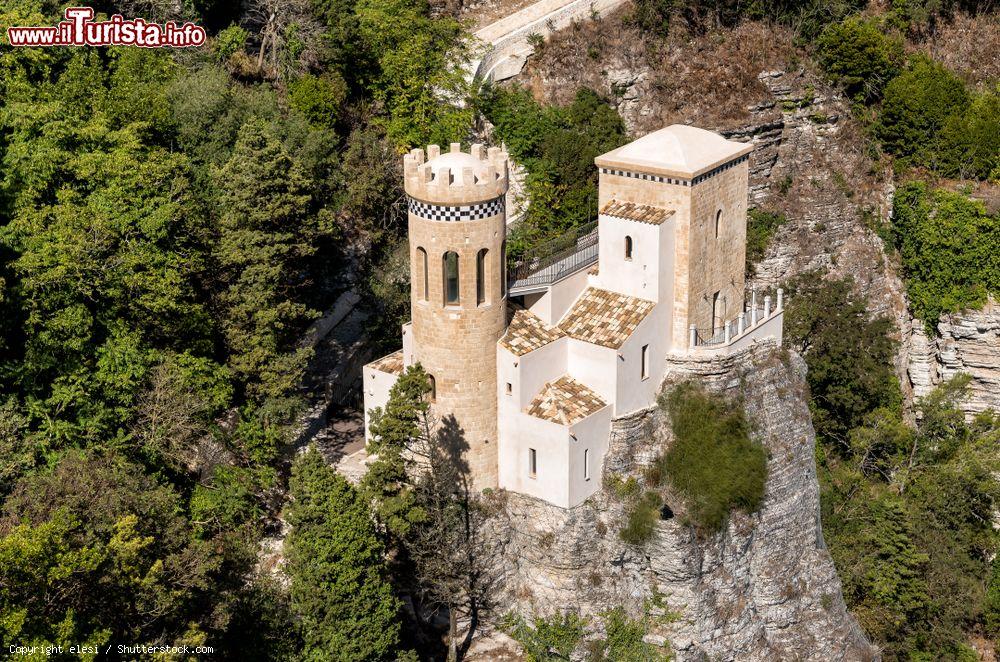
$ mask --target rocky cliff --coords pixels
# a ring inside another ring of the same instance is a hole
[[[914,395],[918,397],[925,395],[936,385],[958,373],[967,373],[971,378],[969,396],[963,404],[963,409],[971,415],[990,409],[1000,411],[1000,306],[991,298],[982,310],[944,316],[937,326],[937,334],[929,337],[922,321],[914,319],[910,326],[908,375]]]
[[[578,508],[562,510],[523,496],[507,494],[500,521],[507,541],[502,558],[505,575],[501,604],[528,614],[546,614],[572,607],[589,616],[615,605],[624,605],[635,615],[649,610],[650,599],[660,594],[679,619],[660,619],[649,639],[668,642],[681,660],[775,660],[877,660],[877,654],[844,607],[839,579],[823,541],[819,512],[819,496],[813,452],[814,434],[806,401],[803,360],[766,343],[726,359],[674,361],[667,376],[667,383],[694,377],[712,389],[743,401],[756,437],[769,451],[765,501],[754,515],[735,514],[724,531],[703,541],[678,517],[660,518],[651,541],[642,547],[627,546],[617,534],[625,518],[623,504],[607,489]],[[671,440],[670,426],[659,409],[654,408],[616,422],[605,474],[642,477],[643,471]],[[668,498],[668,505],[680,515],[684,507]]]

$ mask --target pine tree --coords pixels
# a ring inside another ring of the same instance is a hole
[[[285,395],[297,385],[309,356],[307,349],[288,349],[302,324],[316,313],[294,298],[295,291],[302,282],[305,259],[313,253],[319,230],[309,211],[308,183],[300,168],[260,119],[251,119],[241,129],[233,155],[216,176],[220,192],[218,203],[222,231],[216,256],[224,269],[227,287],[221,295],[224,334],[230,354],[230,366],[236,374],[247,381],[248,394],[261,399]]]
[[[304,659],[353,661],[394,659],[400,635],[399,603],[387,578],[385,550],[375,532],[368,506],[355,488],[328,466],[316,448],[312,448],[294,464],[290,487],[293,500],[287,518],[293,528],[288,540],[288,570],[291,577],[292,608],[301,619],[305,644]]]

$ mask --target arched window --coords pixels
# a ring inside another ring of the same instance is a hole
[[[506,296],[507,292],[507,271],[506,240],[504,240],[501,245],[500,259],[501,265],[501,297]]]
[[[625,239],[625,256],[624,254],[626,260],[631,260],[633,253],[633,241],[630,236],[626,236]]]
[[[486,258],[489,250],[484,248],[477,253],[476,262],[476,278],[477,306],[486,302]]]
[[[460,300],[459,287],[459,261],[457,252],[449,251],[444,254],[443,259],[444,287],[444,294],[445,304],[453,305],[458,304]]]
[[[428,262],[426,250],[421,247],[417,247],[418,272],[419,276],[418,289],[419,300],[427,301],[429,296],[428,266]]]
[[[427,393],[427,400],[430,402],[436,402],[436,381],[433,375],[428,374],[429,389]]]
[[[719,239],[721,228],[721,222],[722,210],[718,210],[716,215],[715,222],[715,237]]]

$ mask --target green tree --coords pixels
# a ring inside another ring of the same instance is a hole
[[[310,353],[309,349],[292,347],[295,337],[315,312],[294,299],[296,287],[303,280],[304,260],[313,253],[319,230],[314,216],[310,214],[308,183],[298,166],[260,120],[253,119],[242,128],[232,158],[217,172],[216,181],[220,191],[218,203],[221,231],[216,256],[225,272],[224,280],[228,285],[220,296],[223,313],[223,330],[229,355],[229,368],[247,384],[247,391],[253,397],[261,399],[280,397],[292,391],[300,380]]]
[[[873,130],[886,150],[901,158],[905,162],[937,168],[942,142],[941,131],[952,115],[964,113],[970,101],[964,82],[940,64],[924,56],[916,55],[910,58],[909,67],[885,86],[883,104]]]
[[[288,570],[291,577],[292,608],[301,620],[307,660],[393,660],[400,639],[399,604],[387,579],[385,550],[375,532],[367,504],[358,491],[326,464],[316,448],[311,448],[294,463],[290,487],[291,502],[287,514],[292,530],[288,538]]]
[[[903,43],[900,38],[888,35],[876,19],[852,16],[839,23],[832,24],[825,29],[817,41],[817,56],[820,65],[832,81],[842,86],[847,94],[857,103],[870,102],[880,98],[883,90],[888,83],[899,71],[904,59]]]
[[[941,314],[979,306],[985,301],[987,293],[1000,290],[1000,261],[996,258],[1000,250],[1000,215],[988,213],[983,203],[960,193],[941,189],[931,190],[922,182],[910,182],[897,189],[893,199],[894,207],[892,233],[894,243],[900,254],[913,314],[925,321],[931,334]]]
[[[825,278],[821,272],[809,272],[795,279],[787,285],[788,299],[785,315],[785,333],[790,345],[802,354],[808,366],[807,381],[810,388],[810,406],[817,435],[825,441],[835,442],[840,449],[847,449],[848,432],[861,424],[866,414],[880,407],[886,407],[898,412],[901,405],[900,387],[892,369],[895,346],[890,337],[891,323],[887,318],[869,319],[866,298],[855,294],[852,279],[836,280]]]

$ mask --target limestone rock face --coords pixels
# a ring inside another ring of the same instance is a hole
[[[908,376],[915,396],[919,397],[927,394],[937,385],[959,373],[968,373],[971,377],[969,396],[961,405],[966,414],[973,415],[988,409],[1000,410],[1000,307],[995,300],[990,299],[982,310],[943,316],[937,327],[937,336],[928,338],[922,321],[914,319],[910,329]]]
[[[589,616],[622,604],[634,614],[657,614],[648,601],[656,594],[664,596],[669,610],[679,614],[677,621],[660,620],[650,635],[651,642],[664,636],[682,660],[873,660],[879,657],[844,606],[840,583],[824,543],[819,516],[819,499],[814,457],[814,433],[806,402],[804,361],[769,344],[761,344],[727,359],[677,360],[669,368],[667,383],[694,377],[709,388],[743,400],[756,437],[769,451],[768,476],[764,506],[754,515],[736,514],[723,532],[703,540],[682,523],[683,505],[668,495],[667,503],[678,515],[658,522],[652,540],[642,547],[626,545],[617,534],[625,518],[625,505],[607,489],[576,509],[562,510],[523,496],[508,494],[500,521],[506,543],[501,561],[505,572],[500,605],[528,614],[546,614],[570,608]],[[669,423],[655,407],[617,422],[603,473],[638,477],[671,440]]]

